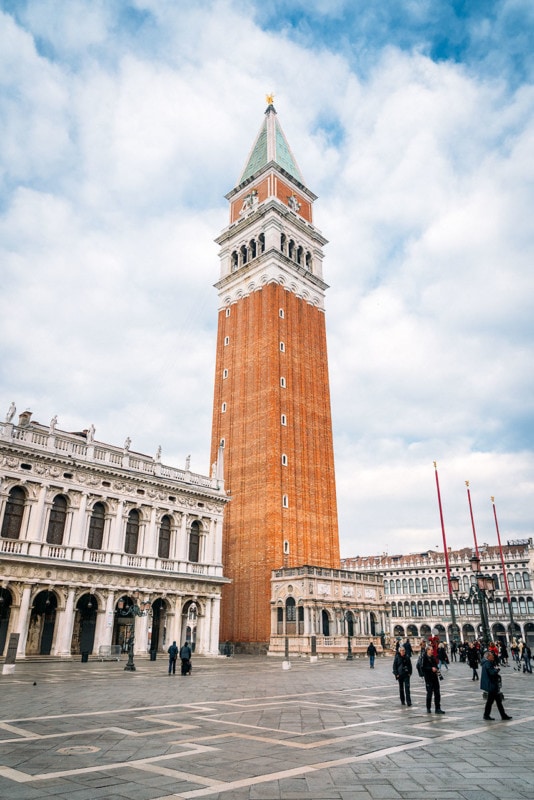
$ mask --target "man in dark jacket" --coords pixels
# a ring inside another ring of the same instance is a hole
[[[487,692],[487,699],[484,711],[483,720],[495,720],[490,716],[493,703],[495,701],[502,720],[512,720],[511,716],[507,715],[502,703],[500,695],[500,671],[495,662],[495,657],[492,651],[488,651],[485,658],[482,663],[481,690]]]
[[[374,666],[375,658],[377,653],[377,649],[374,644],[372,640],[371,640],[369,645],[367,649],[367,654],[369,658],[370,662],[370,668],[374,670]]]
[[[175,641],[173,641],[172,645],[168,648],[169,662],[168,670],[168,674],[175,674],[176,670],[176,663],[178,655],[178,648]]]
[[[187,642],[185,642],[180,649],[181,668],[181,672],[182,676],[186,675],[191,673],[191,658],[192,652],[191,648]]]
[[[410,691],[410,677],[412,673],[412,664],[404,646],[400,645],[399,649],[394,658],[393,665],[393,672],[398,682],[401,705],[412,706]]]
[[[435,710],[435,714],[442,714],[446,713],[441,708],[440,686],[439,679],[440,674],[437,659],[433,652],[433,646],[428,646],[424,655],[422,665],[426,688],[426,702],[427,712],[431,714],[432,696],[434,696]]]

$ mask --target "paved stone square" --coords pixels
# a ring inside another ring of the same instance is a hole
[[[413,708],[401,707],[390,658],[380,658],[372,671],[366,659],[310,662],[297,659],[287,671],[278,659],[243,657],[211,659],[196,657],[192,676],[168,676],[166,658],[153,662],[136,658],[136,672],[124,671],[125,662],[18,663],[14,675],[0,675],[1,706],[0,737],[0,799],[31,800],[35,798],[129,800],[204,798],[227,800],[474,800],[534,800],[534,762],[532,755],[534,724],[534,676],[503,669],[505,706],[513,721],[482,721],[483,697],[466,664],[452,664],[442,684],[444,717],[426,713],[423,682],[415,674],[412,678]]]

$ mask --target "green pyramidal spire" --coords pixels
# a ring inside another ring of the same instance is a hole
[[[267,98],[269,103],[265,113],[265,118],[247,160],[239,180],[240,185],[261,170],[270,163],[274,162],[300,183],[304,183],[302,176],[277,118],[277,114],[271,98]]]

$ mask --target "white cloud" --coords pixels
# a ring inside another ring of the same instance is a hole
[[[56,62],[38,52],[29,34],[5,15],[0,51],[1,96],[0,122],[6,134],[0,162],[4,188],[0,197],[0,263],[3,290],[0,299],[0,402],[29,406],[42,422],[57,412],[61,428],[80,430],[94,421],[99,439],[120,443],[131,435],[133,448],[152,453],[161,443],[166,461],[181,463],[191,452],[193,469],[208,472],[217,298],[218,258],[213,239],[228,222],[224,193],[232,188],[262,120],[264,94],[272,89],[280,120],[308,185],[319,194],[314,220],[330,241],[326,249],[327,317],[343,555],[422,549],[440,543],[432,460],[440,462],[449,545],[469,544],[470,529],[464,501],[465,477],[483,495],[499,497],[504,538],[531,534],[530,498],[533,480],[532,393],[532,158],[534,93],[526,85],[513,92],[460,66],[386,48],[363,80],[340,54],[295,44],[287,36],[263,32],[232,3],[205,3],[185,11],[165,2],[138,3],[137,12],[153,16],[137,47],[135,30],[116,28],[105,4],[80,5],[82,32],[73,31],[68,19],[57,25],[31,2],[26,20],[58,56]],[[488,540],[493,536],[488,508],[481,504],[480,519]]]

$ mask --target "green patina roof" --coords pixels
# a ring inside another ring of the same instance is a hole
[[[303,183],[303,179],[286,139],[276,117],[276,112],[273,106],[269,104],[266,115],[244,169],[239,180],[239,185],[248,179],[271,161],[275,162],[300,183]]]

